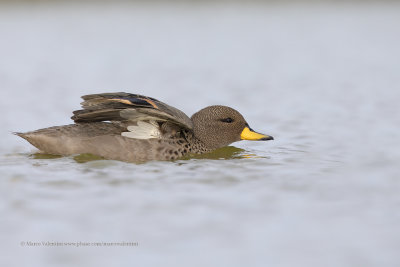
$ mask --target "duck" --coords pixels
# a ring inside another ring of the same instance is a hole
[[[162,161],[172,161],[193,154],[207,153],[235,142],[243,140],[260,141],[274,140],[272,136],[259,133],[252,129],[241,114],[231,107],[220,105],[207,106],[189,117],[180,110],[156,99],[141,95],[122,92],[117,93],[105,93],[85,95],[81,97],[83,101],[81,105],[82,109],[74,111],[72,116],[73,124],[51,127],[23,133],[17,131],[16,135],[26,140],[43,153],[66,156],[81,154],[91,154],[105,159],[129,162]]]

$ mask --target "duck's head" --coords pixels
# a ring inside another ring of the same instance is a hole
[[[242,140],[249,140],[260,141],[273,140],[273,137],[255,132],[250,128],[248,124],[240,113],[232,108],[225,106],[216,105],[214,106],[210,106],[203,109],[194,114],[191,118],[194,126],[194,135],[208,147],[214,149],[226,146],[234,142]]]

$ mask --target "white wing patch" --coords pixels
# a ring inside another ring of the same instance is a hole
[[[149,122],[139,121],[137,121],[137,126],[128,126],[127,128],[129,132],[122,132],[121,135],[125,137],[136,139],[147,139],[156,138],[160,139],[161,137],[161,132],[158,124],[154,121],[150,120]]]

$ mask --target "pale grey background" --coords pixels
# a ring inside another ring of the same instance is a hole
[[[0,4],[0,122],[2,126],[0,136],[0,197],[1,266],[161,266],[399,266],[400,262],[399,128],[400,5],[396,2],[296,3],[164,3],[41,3],[27,2],[16,5]],[[70,157],[48,160],[33,159],[34,147],[10,133],[70,123],[71,112],[79,107],[80,95],[108,91],[125,91],[152,96],[177,107],[190,115],[205,106],[215,104],[229,105],[239,110],[254,129],[274,136],[276,140],[262,143],[244,142],[233,144],[252,156],[242,159],[153,162],[139,165],[110,161],[100,161],[78,164]],[[20,241],[97,242],[139,242],[139,247],[91,248],[60,247],[21,247]]]

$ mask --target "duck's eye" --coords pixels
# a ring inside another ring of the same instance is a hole
[[[221,119],[222,122],[228,123],[232,123],[234,120],[232,118],[228,117],[228,118]]]

